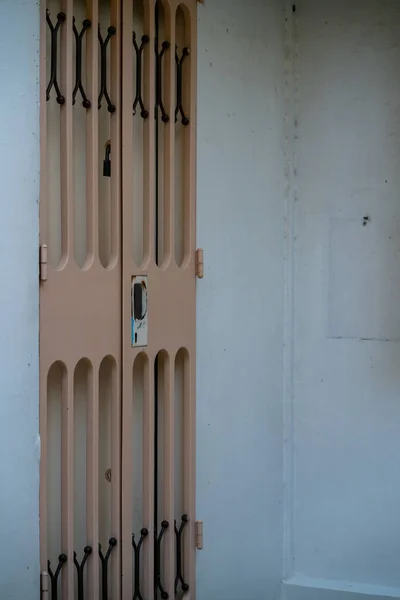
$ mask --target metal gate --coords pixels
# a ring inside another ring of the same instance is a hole
[[[195,597],[195,276],[202,276],[202,259],[195,246],[196,0],[49,0],[41,2],[41,94],[40,319],[41,545],[42,598],[69,600],[148,600]]]

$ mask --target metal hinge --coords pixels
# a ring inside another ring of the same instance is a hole
[[[200,248],[196,250],[196,274],[197,278],[202,279],[204,276],[204,255],[203,250],[204,249]]]
[[[41,575],[40,579],[41,591],[41,600],[49,600],[50,586],[50,578],[48,573],[46,572],[42,572]]]
[[[39,273],[40,281],[45,283],[48,279],[48,247],[46,244],[42,244],[39,249]]]
[[[196,521],[195,526],[195,541],[196,549],[198,550],[202,550],[203,548],[203,521]]]

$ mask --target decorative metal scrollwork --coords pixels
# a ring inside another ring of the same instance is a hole
[[[76,101],[76,96],[78,91],[80,92],[82,99],[82,103],[83,107],[87,109],[91,107],[91,103],[87,97],[83,87],[82,78],[82,43],[85,33],[91,26],[91,21],[87,19],[83,21],[81,30],[79,33],[76,27],[75,16],[73,19],[73,32],[75,37],[76,43],[76,58],[75,62],[76,66],[76,77],[75,86],[73,92],[73,105]]]
[[[141,532],[141,536],[138,543],[135,542],[135,536],[136,535],[132,534],[132,544],[134,551],[134,591],[133,600],[144,600],[141,594],[140,583],[140,577],[141,573],[140,566],[140,554],[144,539],[147,537],[149,532],[146,528],[142,528]]]
[[[101,571],[102,593],[102,600],[108,600],[108,565],[110,556],[113,549],[117,544],[117,540],[112,537],[109,541],[109,546],[105,556],[103,555],[101,546],[99,543],[99,555],[101,563]]]
[[[177,83],[177,102],[175,112],[175,122],[177,122],[179,113],[181,115],[181,119],[182,125],[187,126],[189,123],[189,119],[185,113],[183,105],[183,64],[186,58],[190,55],[190,51],[188,47],[183,48],[181,56],[179,58],[178,49],[176,46],[175,56],[176,68],[177,73],[176,77]]]
[[[176,567],[175,590],[175,595],[177,594],[179,583],[183,592],[187,592],[189,589],[189,585],[185,582],[183,574],[182,553],[182,538],[183,532],[187,523],[189,522],[189,518],[187,514],[184,514],[181,519],[181,523],[179,529],[177,527],[176,520],[174,523],[174,528],[176,539]]]
[[[55,25],[53,25],[48,8],[46,11],[46,21],[50,30],[51,42],[50,79],[46,91],[46,100],[49,101],[52,88],[54,87],[56,94],[56,102],[61,105],[65,103],[65,98],[61,92],[58,81],[57,74],[58,39],[58,33],[61,26],[65,21],[67,16],[62,12],[57,13],[57,21]]]
[[[143,119],[147,119],[149,115],[148,111],[145,108],[143,99],[142,94],[142,60],[144,48],[148,44],[150,40],[149,36],[145,35],[142,36],[140,46],[138,46],[135,32],[133,32],[132,38],[136,56],[136,93],[133,105],[133,115],[136,115],[137,109],[138,104],[141,110],[141,116]]]
[[[112,36],[116,34],[116,28],[113,26],[108,27],[107,34],[106,38],[104,40],[101,34],[100,26],[99,24],[98,33],[98,37],[100,45],[101,57],[101,64],[100,91],[98,101],[98,108],[101,109],[101,103],[104,96],[107,104],[107,109],[110,113],[114,113],[116,109],[110,98],[107,87],[107,51],[108,45]]]
[[[162,600],[168,600],[169,596],[168,592],[165,591],[162,585],[161,578],[161,545],[162,539],[166,530],[168,529],[169,525],[168,521],[163,520],[161,524],[161,529],[159,534],[156,540],[155,557],[155,585],[157,590],[159,590]]]
[[[163,103],[162,96],[162,60],[166,52],[170,47],[170,42],[164,41],[161,46],[161,50],[162,51],[158,52],[156,47],[156,58],[157,74],[156,97],[156,107],[160,108],[161,114],[161,118],[162,122],[167,123],[169,122],[169,116],[166,111]]]
[[[50,579],[51,585],[51,600],[58,600],[58,582],[61,571],[64,565],[67,561],[67,556],[64,554],[60,554],[58,558],[58,564],[54,573],[52,570],[50,561],[48,561],[48,571]]]
[[[76,552],[74,552],[74,564],[77,570],[77,584],[78,592],[77,596],[78,600],[84,600],[84,569],[88,558],[92,553],[92,549],[89,545],[84,548],[84,556],[80,564],[78,560]]]

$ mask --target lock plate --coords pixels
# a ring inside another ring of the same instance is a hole
[[[148,280],[147,276],[132,276],[131,287],[131,343],[132,347],[142,347],[147,346],[148,340],[148,320],[147,309],[148,285],[147,287]]]

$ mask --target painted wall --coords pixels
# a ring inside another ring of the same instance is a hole
[[[39,12],[37,3],[23,0],[1,0],[0,5],[0,21],[3,25],[0,40],[0,76],[2,83],[0,102],[1,121],[0,138],[1,192],[0,250],[2,258],[2,276],[0,300],[0,475],[0,599],[5,600],[37,600],[39,593],[39,516],[38,367],[38,226],[39,170],[39,111],[38,92]]]
[[[198,518],[204,520],[204,550],[198,556],[198,600],[256,600],[277,598],[280,593],[282,542],[282,361],[284,276],[283,261],[285,165],[284,156],[284,15],[279,1],[252,1],[212,0],[199,9],[198,214],[198,243],[205,252],[205,279],[198,283],[198,350],[197,443],[198,461],[197,482]]]
[[[400,487],[398,475],[400,404],[400,312],[400,202],[400,115],[399,36],[400,4],[394,0],[335,0],[298,0],[290,31],[293,65],[292,94],[292,172],[291,185],[292,235],[289,257],[289,288],[293,285],[291,362],[286,417],[286,479],[289,483],[286,501],[286,577],[285,596],[290,599],[348,598],[356,593],[375,598],[400,595]]]

